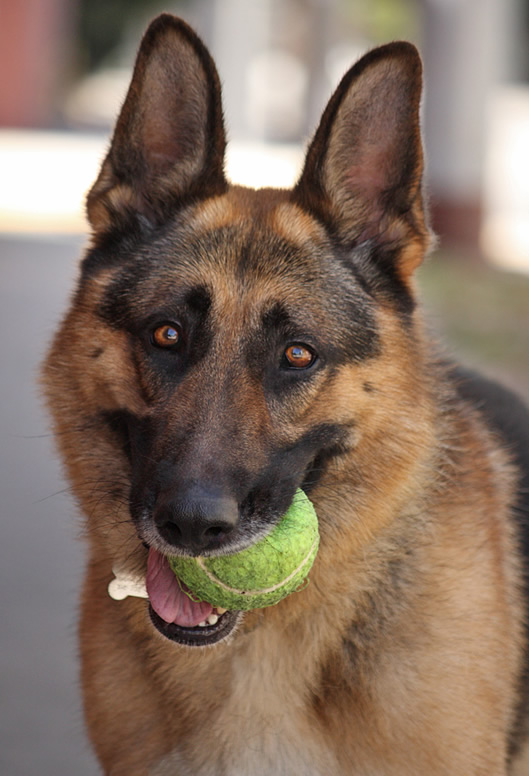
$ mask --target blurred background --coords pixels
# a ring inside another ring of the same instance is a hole
[[[0,603],[3,612],[0,657],[0,772],[9,776],[81,776],[98,772],[84,736],[77,685],[75,610],[84,555],[73,503],[61,476],[36,385],[37,367],[72,289],[87,230],[83,209],[84,194],[94,179],[128,83],[138,42],[150,19],[164,10],[181,16],[197,29],[215,57],[224,87],[225,113],[231,143],[227,171],[233,181],[255,186],[292,184],[299,170],[303,149],[333,88],[350,65],[371,46],[402,38],[416,42],[424,59],[426,87],[423,112],[428,187],[434,228],[440,238],[439,248],[420,272],[420,286],[431,325],[456,355],[529,397],[529,0],[166,0],[0,0],[0,325],[2,333],[0,444],[2,502],[0,554]]]

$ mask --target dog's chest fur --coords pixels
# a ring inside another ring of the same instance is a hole
[[[157,775],[180,773],[188,775],[199,773],[212,776],[247,776],[258,773],[263,776],[279,776],[301,772],[309,776],[323,776],[342,773],[331,746],[326,745],[324,732],[311,721],[309,707],[301,687],[295,685],[296,666],[280,661],[271,672],[270,659],[259,662],[263,645],[240,652],[237,661],[231,663],[229,692],[224,698],[222,706],[191,733],[152,772]]]

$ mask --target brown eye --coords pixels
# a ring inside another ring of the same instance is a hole
[[[161,348],[171,348],[177,346],[181,340],[181,330],[176,324],[166,323],[159,326],[152,332],[151,338],[153,344]]]
[[[307,368],[313,364],[316,359],[316,355],[311,349],[304,345],[300,344],[292,344],[284,351],[284,360],[287,367],[302,369]]]

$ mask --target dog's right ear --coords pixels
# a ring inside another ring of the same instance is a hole
[[[223,170],[225,142],[219,78],[211,56],[196,34],[181,20],[163,13],[152,22],[141,43],[131,83],[114,132],[110,149],[103,163],[100,173],[87,198],[88,217],[96,232],[127,223],[129,219],[140,214],[153,223],[161,223],[178,207],[193,198],[199,199],[223,192],[227,186]]]

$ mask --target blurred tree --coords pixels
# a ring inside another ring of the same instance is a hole
[[[352,26],[362,31],[363,35],[374,43],[383,43],[390,40],[403,39],[420,41],[422,18],[420,0],[341,0],[340,9],[343,16],[348,18]]]
[[[135,20],[142,20],[155,15],[163,9],[159,0],[81,0],[79,12],[79,23],[80,69],[86,72],[92,72],[113,59],[114,52],[118,51],[123,39],[124,33]],[[186,6],[190,3],[172,3],[173,6]]]

